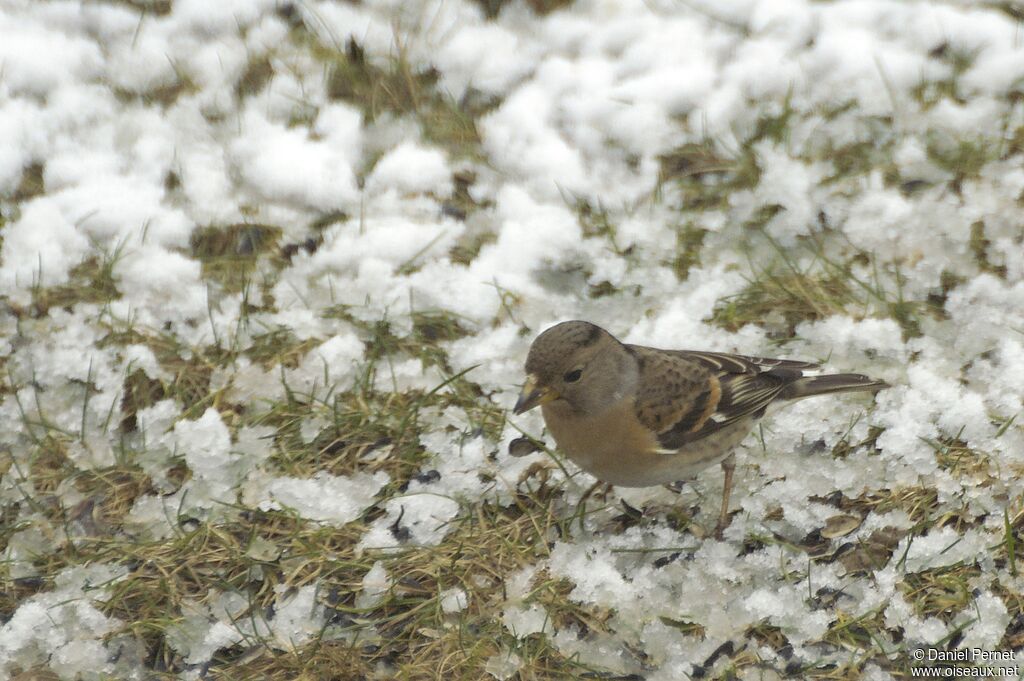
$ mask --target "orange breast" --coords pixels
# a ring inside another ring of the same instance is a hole
[[[641,424],[634,414],[632,401],[625,401],[620,405],[597,416],[576,415],[563,403],[557,401],[543,405],[542,412],[546,423],[560,450],[585,471],[604,481],[618,486],[641,487],[667,483],[692,477],[701,470],[724,459],[749,431],[752,423],[746,419],[709,437],[689,443],[675,452],[665,452],[659,448],[655,434]]]

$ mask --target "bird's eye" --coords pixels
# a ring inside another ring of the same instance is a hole
[[[581,378],[582,374],[582,369],[576,369],[571,371],[564,374],[563,378],[564,382],[569,383],[573,383],[577,381]]]

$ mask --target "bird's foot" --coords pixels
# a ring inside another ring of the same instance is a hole
[[[602,502],[607,501],[608,494],[612,491],[613,485],[602,481],[598,481],[586,490],[580,499],[579,503],[582,504],[591,497]],[[598,488],[602,488],[598,493]]]
[[[683,480],[671,482],[663,485],[666,489],[676,494],[680,494],[687,483],[687,481]]]
[[[731,515],[726,514],[720,517],[715,527],[713,535],[715,539],[720,541],[723,539],[724,531],[731,523]]]

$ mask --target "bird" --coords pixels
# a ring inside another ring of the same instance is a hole
[[[884,381],[853,373],[821,374],[817,363],[786,359],[777,359],[699,350],[668,350],[623,343],[606,330],[588,321],[576,320],[557,323],[540,334],[532,343],[525,362],[526,380],[512,410],[517,416],[539,406],[546,426],[558,449],[578,466],[606,484],[627,487],[643,487],[674,483],[691,478],[704,469],[719,463],[725,473],[721,513],[714,534],[720,538],[729,521],[728,509],[735,464],[734,450],[772,406],[816,395],[863,391],[876,392],[890,386]]]

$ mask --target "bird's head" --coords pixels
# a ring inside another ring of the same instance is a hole
[[[568,321],[556,325],[546,330],[535,339],[529,351],[525,367],[528,378],[513,411],[519,415],[539,405],[552,403],[582,414],[600,413],[617,402],[635,387],[638,372],[635,359],[626,347],[602,328],[585,321]]]

